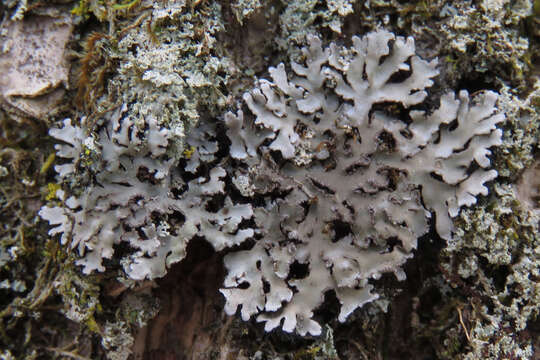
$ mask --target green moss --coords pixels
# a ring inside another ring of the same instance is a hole
[[[48,183],[47,186],[47,194],[44,198],[48,201],[55,199],[56,199],[57,193],[57,191],[61,189],[61,187],[59,184],[55,183]]]
[[[80,0],[79,2],[71,11],[72,14],[78,16],[84,17],[88,17],[90,12],[89,5],[89,1],[87,0]]]
[[[132,0],[130,1],[125,1],[122,3],[116,3],[111,7],[115,10],[122,10],[129,9],[133,7],[141,1],[139,0]]]

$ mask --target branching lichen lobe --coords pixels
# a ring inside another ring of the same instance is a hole
[[[324,49],[317,37],[308,38],[310,45],[303,50],[306,65],[291,63],[292,73],[287,74],[283,64],[269,70],[271,80],[260,80],[257,88],[243,96],[250,113],[226,114],[225,119],[232,144],[231,156],[247,165],[234,170],[234,178],[250,178],[252,191],[264,196],[268,181],[288,195],[278,200],[267,199],[265,209],[255,209],[255,217],[264,237],[252,249],[227,255],[224,262],[229,272],[222,292],[227,300],[226,311],[233,314],[240,304],[243,320],[260,313],[257,321],[265,321],[267,331],[281,325],[284,331],[320,335],[321,326],[312,319],[314,310],[321,304],[325,291],[334,290],[342,306],[339,320],[343,322],[354,309],[377,298],[369,281],[385,272],[394,272],[399,281],[406,277],[400,266],[411,256],[419,237],[428,231],[428,220],[435,214],[435,228],[442,238],[452,241],[453,219],[463,205],[475,204],[477,194],[488,194],[484,183],[496,177],[496,170],[489,170],[489,148],[500,144],[502,132],[495,125],[504,120],[504,115],[496,113],[497,93],[486,91],[471,100],[465,90],[456,97],[452,92],[441,96],[440,108],[430,113],[414,110],[409,111],[410,124],[395,118],[383,109],[397,103],[406,108],[421,103],[427,96],[426,88],[432,85],[432,78],[437,75],[436,61],[427,62],[416,56],[413,38],[396,37],[387,31],[379,31],[360,38],[355,36],[352,49],[340,48],[334,44]],[[294,263],[305,264],[310,271],[299,279],[291,278],[291,270]],[[264,155],[279,151],[284,161],[273,163],[274,157]],[[410,75],[396,81],[393,75],[403,70]],[[347,231],[338,235],[337,223],[346,224]]]

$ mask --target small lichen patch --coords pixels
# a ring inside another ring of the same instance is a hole
[[[524,171],[517,185],[517,197],[521,203],[528,207],[531,210],[540,211],[540,162],[538,159],[530,168]]]

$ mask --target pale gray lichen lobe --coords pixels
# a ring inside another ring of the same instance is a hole
[[[99,132],[98,142],[101,153],[94,164],[85,167],[80,158],[84,153],[83,145],[85,141],[82,129],[72,125],[70,120],[66,119],[61,129],[52,128],[49,134],[66,143],[57,145],[57,155],[73,162],[54,166],[60,178],[66,179],[82,172],[93,178],[86,186],[80,195],[65,196],[63,191],[58,192],[60,204],[56,206],[44,206],[40,211],[40,216],[56,226],[49,231],[50,235],[61,234],[61,242],[77,250],[82,257],[76,264],[82,265],[85,273],[105,270],[101,260],[113,258],[115,244],[127,243],[133,251],[120,259],[127,274],[134,279],[154,278],[164,276],[168,267],[184,258],[188,241],[196,235],[203,236],[219,250],[223,247],[241,243],[254,234],[251,229],[238,229],[238,225],[243,219],[252,217],[252,210],[249,204],[234,205],[227,196],[223,208],[217,212],[211,212],[206,209],[206,203],[214,197],[224,193],[224,183],[221,179],[226,175],[225,170],[218,166],[211,169],[206,177],[198,177],[185,183],[175,169],[174,161],[165,155],[169,134],[167,129],[158,127],[156,121],[149,121],[146,131],[141,129],[126,116],[127,106],[112,113],[107,126]],[[175,227],[171,217],[175,214],[184,218],[182,224]]]
[[[335,43],[324,49],[316,36],[308,38],[310,46],[303,49],[305,64],[291,63],[292,72],[287,74],[283,64],[269,70],[271,80],[260,80],[256,88],[243,96],[251,115],[242,113],[225,115],[233,157],[247,166],[235,168],[235,177],[250,175],[255,192],[266,198],[266,208],[256,210],[255,215],[262,237],[252,249],[227,255],[224,262],[229,272],[222,292],[227,300],[226,311],[233,314],[240,304],[243,320],[258,313],[257,321],[266,321],[266,331],[281,325],[284,331],[318,335],[322,328],[312,318],[326,291],[334,290],[342,305],[339,320],[343,322],[354,309],[377,298],[368,279],[379,278],[383,272],[394,272],[400,281],[405,275],[400,267],[411,256],[419,237],[428,232],[428,219],[435,214],[435,229],[446,240],[452,240],[453,222],[461,207],[475,204],[477,194],[488,194],[484,183],[496,177],[496,170],[490,170],[489,148],[500,144],[502,132],[495,126],[505,118],[496,112],[497,93],[487,91],[470,100],[467,91],[460,91],[458,98],[452,93],[442,95],[439,108],[432,112],[409,110],[407,119],[396,118],[388,110],[392,103],[407,109],[422,102],[437,73],[435,61],[428,62],[416,56],[413,38],[396,37],[387,31],[379,31],[360,38],[355,36],[352,49],[339,48]],[[308,270],[299,277],[292,271],[293,264],[304,264]],[[287,195],[274,201],[267,195],[277,190]],[[394,78],[397,73],[404,79]]]

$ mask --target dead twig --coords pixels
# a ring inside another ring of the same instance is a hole
[[[91,359],[77,354],[75,353],[52,347],[47,347],[46,350],[56,353],[56,354],[71,358],[78,360],[91,360]]]
[[[467,339],[469,343],[471,343],[471,339],[468,331],[467,328],[464,323],[462,315],[461,310],[458,306],[457,308],[458,316],[459,316],[459,320],[464,331]]]

